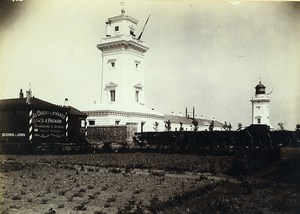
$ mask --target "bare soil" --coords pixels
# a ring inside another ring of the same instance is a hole
[[[43,156],[20,156],[4,155],[0,156],[0,213],[47,213],[51,214],[58,213],[300,213],[300,176],[299,169],[300,159],[299,152],[284,150],[283,159],[269,165],[248,175],[233,177],[226,175],[234,161],[232,157],[203,157],[188,155],[150,154],[100,154],[53,156],[49,155]]]

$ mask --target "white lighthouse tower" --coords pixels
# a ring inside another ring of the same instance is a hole
[[[136,131],[153,131],[153,124],[158,121],[163,123],[164,114],[159,113],[147,108],[145,104],[144,64],[144,58],[145,54],[149,48],[145,44],[140,37],[136,37],[136,27],[139,21],[126,14],[123,8],[120,15],[109,18],[106,23],[106,35],[96,47],[102,52],[102,58],[101,81],[99,85],[100,104],[95,104],[84,109],[84,111],[89,115],[88,120],[88,125],[93,126],[127,125],[134,126]]]
[[[269,104],[270,100],[266,95],[265,91],[265,87],[260,81],[258,85],[255,88],[255,98],[254,96],[251,100],[252,104],[252,124],[262,124],[270,126],[269,109]]]
[[[106,23],[106,37],[101,40],[100,44],[97,45],[97,48],[102,51],[102,71],[101,75],[102,79],[101,86],[101,103],[110,105],[116,107],[128,108],[137,110],[140,106],[145,104],[144,72],[143,65],[144,55],[149,48],[145,46],[144,42],[136,38],[135,33],[136,26],[138,22],[137,20],[130,16],[125,14],[124,10],[122,10],[122,14],[108,19]]]

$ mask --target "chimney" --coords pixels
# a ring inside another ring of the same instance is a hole
[[[65,97],[64,106],[67,106],[68,104],[68,98],[66,98]]]
[[[188,118],[187,106],[186,109],[186,118]]]
[[[106,36],[109,37],[111,36],[111,27],[112,29],[111,25],[111,21],[107,21],[106,24]]]
[[[193,120],[195,117],[195,107],[193,107]]]
[[[22,89],[20,89],[19,96],[19,98],[24,98],[24,95]]]

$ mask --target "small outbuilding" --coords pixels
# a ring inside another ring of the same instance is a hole
[[[21,153],[50,152],[54,152],[78,150],[82,150],[86,144],[86,119],[87,115],[72,107],[68,106],[59,106],[31,96],[31,91],[27,91],[26,97],[23,97],[22,89],[18,98],[0,100],[0,152]]]

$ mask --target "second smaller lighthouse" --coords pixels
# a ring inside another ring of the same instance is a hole
[[[269,107],[270,100],[267,96],[265,92],[265,88],[266,88],[259,80],[259,84],[255,87],[255,98],[254,96],[251,100],[252,104],[252,124],[262,124],[270,126]]]

